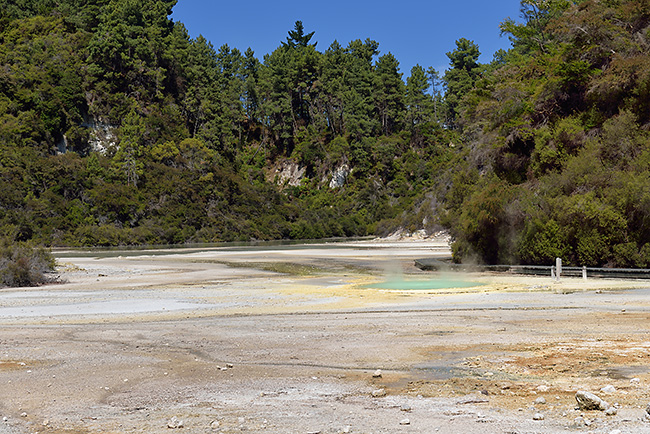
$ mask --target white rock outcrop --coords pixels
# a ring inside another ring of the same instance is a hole
[[[340,188],[344,185],[351,171],[349,165],[344,163],[335,170],[332,174],[329,186],[330,189]]]

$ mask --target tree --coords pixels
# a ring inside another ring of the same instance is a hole
[[[431,102],[431,98],[425,93],[429,86],[427,76],[424,68],[419,65],[415,65],[411,70],[411,75],[407,78],[406,93],[406,101],[407,115],[409,126],[413,129],[422,123],[429,119]]]
[[[346,131],[358,140],[373,134],[379,127],[375,114],[374,95],[374,75],[373,60],[379,53],[379,43],[373,40],[367,39],[365,41],[357,40],[351,41],[345,51],[345,62],[342,66],[343,82],[343,114]]]
[[[202,137],[204,141],[220,151],[224,155],[232,159],[236,156],[235,142],[241,140],[242,126],[244,122],[244,113],[242,103],[244,81],[243,74],[244,57],[238,49],[232,49],[225,43],[219,49],[215,57],[215,98],[214,103],[215,109],[203,132]]]
[[[317,43],[309,44],[309,43],[315,32],[313,31],[307,34],[304,33],[304,26],[301,20],[296,21],[294,26],[294,30],[288,32],[287,42],[282,42],[283,46],[288,48],[305,47],[310,46],[314,48]]]
[[[124,120],[120,133],[120,140],[119,147],[115,155],[114,160],[117,165],[124,175],[127,186],[137,187],[139,178],[143,173],[143,162],[140,160],[143,155],[143,139],[145,127],[143,119],[133,106]]]
[[[166,56],[168,39],[175,24],[168,18],[177,0],[116,0],[108,3],[101,10],[98,26],[88,46],[90,81],[88,85],[93,95],[94,103],[90,110],[103,115],[109,115],[115,123],[128,112],[128,97],[133,97],[141,103],[156,101],[162,96],[166,83],[170,59]]]
[[[349,56],[345,51],[338,41],[334,41],[327,50],[323,53],[321,65],[321,80],[322,91],[320,95],[319,102],[320,110],[324,113],[326,126],[336,135],[342,135],[344,131],[344,103],[346,86],[345,81],[345,77],[347,72],[346,63]]]
[[[399,131],[403,120],[404,106],[404,84],[401,77],[402,75],[399,71],[399,63],[395,57],[389,53],[379,58],[375,66],[374,88],[375,94],[375,102],[379,116],[383,134],[388,135]]]
[[[296,22],[296,30],[290,32],[286,43],[265,57],[260,79],[260,88],[262,92],[264,101],[262,105],[268,128],[274,133],[275,140],[281,151],[292,152],[295,132],[311,124],[312,118],[312,106],[316,98],[316,84],[318,77],[321,54],[315,50],[315,44],[308,44],[313,32],[305,36],[301,22]]]
[[[70,135],[83,121],[82,115],[87,109],[83,86],[83,52],[86,39],[85,35],[68,28],[61,17],[35,17],[12,21],[0,35],[0,63],[3,67],[0,73],[0,143],[22,146],[31,146],[46,154],[54,153],[58,145],[64,144],[66,135]],[[80,152],[83,146],[69,146]]]
[[[184,73],[186,80],[186,88],[181,102],[191,136],[193,137],[199,134],[207,120],[215,111],[217,85],[216,71],[216,53],[211,43],[200,34],[196,39],[191,41],[187,51],[187,63],[184,69]]]
[[[552,32],[546,30],[546,28],[550,21],[558,16],[574,2],[567,0],[521,0],[520,14],[525,23],[518,23],[509,17],[500,24],[501,34],[510,34],[509,38],[517,50],[523,53],[538,51],[545,53],[547,52],[547,46],[552,40]]]
[[[243,94],[242,96],[245,114],[249,123],[255,122],[259,122],[259,109],[260,99],[258,87],[260,64],[259,60],[255,57],[254,52],[250,47],[245,51],[244,56],[242,70],[242,77],[244,81],[243,88]]]
[[[492,179],[476,191],[464,201],[458,226],[454,229],[459,231],[458,235],[453,247],[454,251],[454,260],[467,259],[475,255],[475,259],[487,264],[508,263],[509,257],[512,253],[508,245],[512,242],[511,229],[506,210],[506,206],[512,199],[512,188],[500,180]]]
[[[439,87],[444,83],[440,76],[440,74],[434,67],[429,67],[427,70],[427,74],[429,78],[431,85],[431,96],[433,103],[435,120],[438,124],[440,120],[438,109],[442,102],[442,96]]]
[[[446,54],[450,61],[450,69],[446,71],[444,79],[447,89],[445,101],[447,107],[446,123],[451,126],[454,126],[461,109],[461,100],[473,87],[481,72],[481,66],[478,61],[480,55],[479,46],[472,41],[462,38],[456,41],[456,49]]]

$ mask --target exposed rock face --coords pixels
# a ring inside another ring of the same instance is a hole
[[[283,161],[280,165],[275,171],[274,175],[276,184],[286,186],[299,186],[305,174],[306,168],[301,166],[297,163],[289,161]]]
[[[57,153],[60,154],[65,154],[68,150],[68,142],[67,138],[64,134],[61,139],[57,144]]]
[[[333,189],[342,187],[345,183],[351,171],[351,170],[348,164],[344,163],[336,169],[333,173],[329,184],[329,188]]]
[[[600,398],[596,395],[590,392],[584,391],[577,391],[575,397],[581,410],[597,410],[604,411],[609,408],[609,404],[605,401]]]
[[[98,152],[103,154],[110,148],[114,146],[119,142],[115,133],[116,127],[104,122],[100,119],[92,118],[82,125],[90,129],[89,138],[89,146],[92,151]]]

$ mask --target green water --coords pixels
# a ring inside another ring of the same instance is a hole
[[[365,288],[400,290],[431,290],[440,289],[463,288],[481,286],[485,284],[463,280],[462,278],[453,276],[439,276],[431,279],[407,279],[399,277],[394,277],[381,282],[364,285]]]

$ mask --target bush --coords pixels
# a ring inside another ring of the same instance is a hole
[[[55,259],[49,251],[41,247],[35,247],[25,243],[21,243],[12,245],[4,241],[0,247],[0,286],[20,287],[31,286],[35,286],[50,282],[55,280],[47,274],[53,272],[55,267]]]
[[[494,178],[484,186],[473,193],[464,203],[456,229],[455,240],[452,251],[455,262],[467,262],[465,258],[469,256],[476,256],[471,260],[489,264],[506,263],[510,261],[509,257],[512,253],[510,243],[511,237],[509,233],[512,230],[506,206],[513,198],[512,189],[503,181]]]

